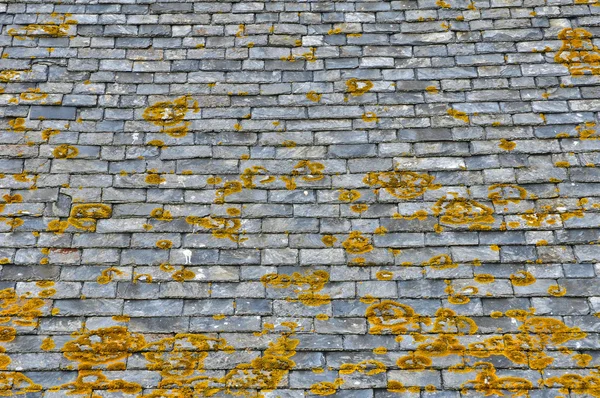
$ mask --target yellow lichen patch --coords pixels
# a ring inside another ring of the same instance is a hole
[[[596,122],[586,122],[576,126],[575,128],[578,134],[578,137],[582,140],[596,140],[600,139],[600,132],[595,128],[597,124]]]
[[[366,204],[355,204],[350,206],[351,211],[359,214],[364,212],[368,210],[369,206]]]
[[[439,92],[438,88],[435,86],[428,86],[424,89],[428,92],[434,94]]]
[[[594,75],[600,74],[600,50],[592,42],[593,34],[583,28],[563,28],[558,35],[558,39],[562,40],[561,47],[554,57],[555,62],[566,66],[572,76],[580,76],[588,73]]]
[[[373,349],[373,353],[377,355],[385,355],[388,351],[387,347],[381,346]]]
[[[237,181],[226,181],[223,185],[223,187],[217,189],[214,202],[217,204],[223,204],[228,196],[242,191],[243,187],[241,182]],[[246,174],[247,177],[250,174]],[[243,181],[246,177],[243,177]]]
[[[352,78],[346,81],[346,92],[353,96],[361,96],[363,95],[373,88],[373,83],[368,80],[361,80],[354,78]]]
[[[337,379],[333,382],[327,382],[325,381],[313,384],[310,389],[310,393],[321,396],[326,396],[335,394],[340,386],[344,383],[342,379]]]
[[[388,331],[394,334],[405,334],[411,329],[417,329],[420,322],[429,323],[429,319],[420,316],[408,305],[389,300],[384,300],[379,303],[369,306],[366,311],[366,317],[371,326],[370,331],[371,334],[379,334],[383,332]]]
[[[191,123],[184,120],[190,108],[195,113],[199,112],[198,102],[192,100],[191,96],[186,95],[171,101],[164,101],[158,102],[146,108],[143,114],[143,118],[153,124],[161,128],[161,131],[175,138],[180,138],[186,135],[190,124]],[[190,107],[190,102],[192,102]]]
[[[47,98],[48,94],[46,93],[42,93],[39,88],[30,88],[25,92],[21,93],[19,97],[22,101],[38,101]]]
[[[74,205],[71,210],[70,214],[70,218],[76,218],[80,219],[85,218],[96,219],[106,219],[111,217],[112,213],[112,209],[109,205],[101,203],[90,203],[86,204],[82,204]]]
[[[50,128],[47,128],[41,132],[41,136],[43,140],[48,141],[52,135],[57,135],[61,132],[59,130]]]
[[[10,70],[2,70],[4,71],[0,71],[0,82],[5,83],[15,81],[20,78],[21,73],[20,71]]]
[[[102,271],[100,276],[96,279],[97,283],[102,284],[107,284],[112,281],[114,275],[115,275],[119,276],[124,274],[122,271],[116,268],[112,267],[111,267]]]
[[[129,322],[130,320],[130,316],[126,315],[114,315],[116,316],[112,316],[112,319],[117,322]]]
[[[314,102],[319,102],[321,99],[322,98],[322,94],[318,94],[318,93],[314,91],[310,91],[306,94],[306,98],[311,101]]]
[[[469,123],[470,120],[466,113],[452,108],[451,108],[446,111],[448,115],[452,117],[465,123]]]
[[[494,205],[507,205],[508,203],[512,203],[516,204],[520,202],[527,197],[527,191],[523,188],[517,185],[513,184],[492,184],[488,189],[489,192],[488,197]]]
[[[165,147],[165,143],[163,141],[159,140],[152,140],[148,142],[148,145],[153,146],[160,148],[161,148]]]
[[[22,373],[18,372],[4,372],[0,374],[0,385],[8,387],[3,389],[4,396],[11,396],[19,394],[34,393],[42,391],[43,386],[35,383],[29,378]]]
[[[262,184],[267,184],[273,182],[275,179],[275,177],[266,175],[268,171],[265,167],[259,166],[253,166],[249,168],[246,168],[240,177],[243,184],[243,188],[251,189],[256,187],[255,178],[259,176],[263,177],[259,182]],[[235,191],[238,189],[237,184],[236,187],[230,187]]]
[[[78,22],[69,18],[70,14],[61,15],[56,13],[52,13],[48,21],[43,22],[39,24],[31,24],[18,28],[12,28],[7,31],[8,34],[20,40],[31,39],[35,39],[40,36],[47,37],[53,37],[57,38],[64,37],[69,37],[69,31],[70,25],[74,25]]]
[[[379,361],[374,360],[365,360],[355,364],[349,363],[341,364],[339,372],[341,374],[348,375],[356,372],[361,373],[367,375],[373,375],[385,372],[387,368],[385,364]]]
[[[54,341],[50,335],[43,340],[41,345],[40,348],[45,351],[49,351],[55,348],[55,344]]]
[[[7,121],[10,127],[10,131],[11,130],[15,132],[23,132],[27,130],[29,130],[28,129],[25,124],[25,119],[20,117]]]
[[[17,203],[21,203],[23,199],[22,196],[23,195],[17,194],[12,195],[6,194],[2,196],[2,198],[6,203],[11,204]]]
[[[432,360],[428,357],[423,355],[419,355],[414,352],[412,352],[406,356],[400,357],[397,361],[397,366],[401,369],[414,371],[418,371],[423,370],[431,366]]]
[[[448,269],[452,269],[458,267],[458,264],[454,262],[450,256],[446,254],[442,254],[433,257],[426,261],[422,263],[423,266],[432,268],[438,270]]]
[[[155,245],[158,248],[163,250],[167,250],[173,247],[173,242],[165,239],[166,240],[158,240]]]
[[[553,296],[558,297],[564,296],[567,292],[567,289],[558,285],[553,285],[549,287],[547,291],[548,293],[549,294]]]
[[[435,204],[432,209],[433,214],[440,217],[440,223],[454,225],[467,225],[473,229],[485,229],[490,227],[485,224],[494,224],[493,210],[489,207],[471,199],[460,197],[456,194],[453,194],[453,198],[449,199],[445,197],[440,198]]]
[[[370,172],[363,178],[363,182],[368,185],[383,189],[395,197],[403,199],[413,199],[423,195],[426,191],[438,189],[442,186],[433,183],[434,177],[427,174],[421,174],[409,171],[387,171],[385,172]]]
[[[317,294],[317,292],[321,291],[329,281],[329,272],[317,270],[311,273],[307,272],[305,274],[295,273],[291,275],[281,274],[268,274],[261,276],[261,281],[265,287],[278,288],[285,289],[290,287],[294,287],[294,293],[298,293],[298,301],[308,306],[319,306],[329,304],[331,300],[329,295]]]
[[[511,274],[509,279],[514,286],[527,286],[532,284],[536,282],[536,278],[530,273],[526,271],[522,270],[520,271],[519,271],[515,274]]]
[[[17,295],[14,289],[9,288],[0,290],[0,323],[11,323],[16,326],[29,327],[35,327],[38,323],[38,318],[43,315],[41,309],[45,303],[39,296],[36,298],[29,297],[29,294]],[[10,341],[16,336],[16,330],[13,335],[12,328],[3,327],[1,334],[2,339]]]
[[[169,222],[173,220],[173,217],[170,211],[162,209],[163,208],[156,208],[151,211],[150,216],[154,219],[161,221],[165,221]]]
[[[474,279],[475,282],[483,284],[487,284],[492,283],[495,281],[495,277],[493,275],[489,274],[475,274]]]
[[[321,240],[325,246],[330,247],[332,247],[335,243],[337,240],[337,238],[335,236],[331,235],[324,235],[321,239]]]
[[[145,181],[147,184],[154,185],[158,185],[166,181],[165,177],[164,179],[160,174],[153,173],[151,173],[146,176]]]
[[[97,219],[103,219],[110,218],[112,214],[112,210],[110,206],[102,203],[91,203],[89,204],[84,204],[74,205],[66,222],[66,225],[62,224],[63,222],[58,221],[54,228],[56,228],[60,231],[64,231],[68,225],[71,225],[78,229],[94,233]],[[49,229],[51,227],[49,223]]]
[[[579,367],[587,367],[589,364],[593,359],[592,355],[586,354],[575,354],[577,355],[573,355],[573,359]]]
[[[342,243],[342,247],[350,254],[361,254],[369,252],[373,250],[373,246],[372,246],[368,237],[363,236],[360,231],[351,231],[347,239]]]
[[[436,5],[442,8],[451,8],[451,5],[443,0],[437,0],[436,3]]]
[[[481,369],[474,379],[466,381],[461,387],[465,388],[469,387],[487,396],[496,395],[504,396],[503,391],[507,390],[511,392],[513,397],[528,396],[533,387],[533,383],[524,378],[513,376],[500,377],[496,375],[496,369],[491,363],[485,362],[478,362],[473,365]]]
[[[247,240],[247,238],[240,238],[240,230],[242,223],[240,219],[232,218],[212,217],[212,216],[200,218],[193,216],[189,216],[185,220],[190,224],[197,225],[212,231],[213,236],[220,239],[227,238],[235,242],[241,242]]]
[[[322,180],[324,177],[323,172],[325,167],[322,163],[306,160],[302,160],[297,163],[294,167],[291,173],[292,176],[300,176],[303,181],[311,182],[318,181]]]
[[[379,280],[385,281],[386,280],[392,280],[393,278],[393,272],[389,271],[378,271],[376,274],[376,278]]]
[[[365,112],[361,117],[361,119],[365,122],[378,122],[379,120],[379,119],[376,114],[377,113],[371,112]]]
[[[360,192],[356,190],[341,190],[339,196],[338,195],[338,200],[345,202],[353,202],[360,198],[361,196]]]
[[[53,151],[53,156],[58,159],[64,159],[73,158],[77,156],[79,152],[78,148],[74,146],[66,144],[64,144],[56,147]]]
[[[501,139],[499,144],[498,145],[499,148],[506,151],[511,151],[515,149],[516,148],[516,144],[515,142],[504,139]]]

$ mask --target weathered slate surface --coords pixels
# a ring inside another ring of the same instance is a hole
[[[219,1],[95,0],[31,1],[0,2],[0,394],[39,397],[301,397],[319,395],[349,398],[500,396],[599,396],[600,279],[600,126],[600,9],[596,0],[386,1]]]

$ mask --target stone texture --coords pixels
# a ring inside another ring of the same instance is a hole
[[[550,2],[511,0],[473,1],[294,1],[85,0],[15,1],[0,4],[0,395],[36,397],[302,397],[323,396],[352,398],[500,396],[598,396],[600,289],[600,66],[598,0]]]

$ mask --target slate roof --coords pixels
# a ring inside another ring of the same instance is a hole
[[[598,0],[439,0],[307,1],[11,0],[0,5],[0,395],[54,398],[70,396],[159,398],[232,397],[456,398],[461,397],[600,397],[600,244],[600,9]]]

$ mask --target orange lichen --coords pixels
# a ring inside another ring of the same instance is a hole
[[[368,210],[369,206],[366,204],[355,204],[350,206],[350,210],[353,212],[358,213],[362,213]]]
[[[496,369],[491,363],[485,362],[477,362],[473,366],[481,368],[480,372],[476,375],[475,379],[466,381],[462,386],[464,394],[469,385],[476,391],[488,396],[495,395],[504,396],[503,390],[512,393],[512,397],[529,396],[529,391],[533,389],[533,384],[527,379],[515,376],[500,377],[496,375]]]
[[[429,320],[419,315],[408,305],[389,300],[384,300],[377,304],[374,304],[367,308],[366,313],[367,320],[371,325],[370,334],[380,334],[386,330],[394,334],[402,334],[407,333],[410,328],[418,328],[420,322],[428,323]]]
[[[490,227],[485,224],[494,224],[493,210],[489,207],[471,199],[460,197],[456,194],[452,194],[453,198],[449,199],[445,197],[440,198],[435,204],[432,209],[434,216],[440,216],[440,223],[454,225],[467,225],[472,229],[485,229]]]
[[[285,289],[291,287],[295,287],[293,292],[298,294],[298,301],[308,306],[320,306],[330,303],[330,296],[316,293],[321,291],[329,281],[329,272],[317,270],[310,273],[301,274],[296,272],[290,275],[282,274],[266,274],[261,277],[261,281],[265,287],[278,288]]]
[[[495,281],[495,277],[493,275],[489,274],[475,274],[474,278],[474,282],[475,281],[482,284],[487,284],[492,283]]]
[[[392,280],[393,278],[393,272],[387,271],[378,271],[376,274],[376,278],[379,280]]]
[[[365,112],[361,117],[361,119],[365,122],[378,122],[379,120],[375,112]]]
[[[212,231],[213,236],[220,239],[227,238],[235,242],[242,242],[248,239],[240,237],[240,230],[242,223],[240,219],[234,218],[230,218],[214,217],[210,216],[201,218],[193,216],[186,217],[186,222],[193,225],[197,225]]]
[[[300,176],[303,181],[311,182],[318,181],[322,180],[324,177],[323,172],[325,167],[322,163],[306,160],[300,160],[294,167],[291,173],[292,176]]]
[[[339,372],[341,374],[348,375],[356,372],[361,373],[367,375],[373,375],[385,372],[387,368],[385,364],[379,361],[374,360],[365,360],[355,364],[349,363],[341,364]]]
[[[600,74],[600,50],[593,44],[592,40],[593,34],[583,28],[563,28],[558,35],[558,39],[562,40],[562,44],[560,49],[554,57],[554,61],[567,67],[572,76],[580,76],[589,73],[593,75]]]
[[[341,190],[339,196],[338,195],[338,200],[345,202],[353,202],[360,198],[361,196],[360,192],[356,190]]]
[[[15,132],[23,132],[27,130],[29,130],[28,129],[25,124],[25,119],[20,117],[7,121],[10,127],[10,131],[11,130]]]
[[[452,108],[451,108],[446,111],[448,115],[452,117],[465,123],[469,123],[470,120],[466,113],[461,111],[456,110]]]
[[[515,149],[516,148],[516,144],[515,142],[504,139],[501,139],[499,144],[498,145],[499,148],[504,150],[507,151],[511,151]]]
[[[174,138],[181,138],[187,134],[190,123],[184,120],[190,108],[195,113],[199,112],[198,102],[192,100],[191,96],[186,95],[171,101],[161,101],[147,107],[144,111],[143,118],[153,124],[161,128],[161,131]],[[188,104],[192,102],[191,106]]]
[[[318,94],[318,93],[314,91],[310,91],[306,94],[306,98],[311,101],[314,102],[318,102],[321,100],[322,94]]]
[[[332,395],[336,393],[338,389],[343,383],[343,379],[337,379],[333,382],[327,382],[325,381],[313,384],[310,389],[310,392],[315,395],[324,396]]]
[[[527,191],[523,188],[517,185],[513,184],[492,184],[488,189],[489,192],[488,197],[492,202],[493,204],[502,205],[507,205],[508,203],[512,203],[516,204],[520,202],[527,197]]]
[[[156,247],[160,249],[167,250],[173,247],[173,242],[165,239],[166,240],[158,240],[155,245],[156,245]]]
[[[48,141],[52,135],[57,135],[61,132],[59,130],[50,128],[47,128],[41,132],[41,136],[43,140]]]
[[[173,217],[170,211],[162,209],[163,208],[156,208],[151,211],[150,216],[154,219],[161,221],[165,221],[169,222],[173,220]]]
[[[338,239],[334,236],[332,235],[324,235],[321,239],[322,242],[328,247],[332,247],[335,243],[337,240]]]
[[[43,340],[41,345],[40,348],[45,351],[49,351],[55,348],[55,344],[54,341],[50,335]]]
[[[442,254],[433,257],[429,260],[422,263],[423,266],[430,267],[437,270],[452,269],[458,267],[458,264],[454,262],[450,256],[446,254]]]
[[[553,285],[549,287],[547,291],[548,293],[549,294],[553,296],[558,297],[564,296],[567,292],[566,288],[558,285]]]
[[[102,271],[100,276],[96,279],[97,283],[102,284],[107,284],[112,281],[113,275],[115,275],[119,276],[125,274],[120,270],[114,267],[110,267]]]
[[[354,78],[352,78],[346,81],[346,92],[353,96],[361,96],[363,95],[373,88],[373,83],[368,80],[361,80]]]
[[[519,271],[515,274],[511,274],[509,279],[514,286],[527,286],[532,284],[536,282],[536,278],[530,273],[526,271],[522,270],[520,271]]]
[[[584,123],[577,125],[575,128],[578,134],[578,137],[582,140],[596,140],[600,139],[600,132],[595,128],[597,124],[596,122],[584,122]]]
[[[342,243],[342,247],[350,254],[361,254],[369,252],[373,250],[373,246],[372,246],[368,237],[363,236],[360,231],[351,231],[347,239]]]
[[[221,188],[217,189],[214,203],[218,204],[223,204],[228,196],[242,191],[243,185],[238,181],[226,181]]]
[[[148,184],[154,185],[158,185],[165,182],[167,180],[160,175],[160,174],[153,173],[146,175],[145,182]]]
[[[69,37],[69,31],[70,25],[74,25],[78,22],[69,18],[70,14],[61,15],[56,13],[52,13],[48,21],[37,24],[30,24],[23,27],[8,29],[7,33],[19,40],[31,39],[35,39],[38,37],[53,37],[57,38],[64,37]]]
[[[62,224],[64,222],[58,221],[55,226],[60,232],[61,228],[65,228],[69,225],[71,225],[75,228],[90,232],[94,232],[95,230],[97,220],[110,218],[112,214],[112,208],[108,205],[100,203],[91,203],[87,204],[82,204],[74,205],[71,210],[70,215],[66,221],[66,225]],[[49,229],[51,227],[49,223]]]
[[[27,91],[20,94],[19,98],[24,101],[35,101],[47,98],[48,94],[46,93],[42,93],[39,88],[31,88],[27,90]]]
[[[385,191],[398,198],[405,199],[413,199],[423,195],[426,191],[431,190],[439,189],[442,185],[433,184],[434,177],[427,174],[421,174],[409,171],[388,171],[384,172],[370,172],[363,178],[363,182],[367,185],[385,189]]]
[[[64,144],[56,147],[53,151],[53,156],[58,159],[64,159],[73,158],[77,156],[79,152],[78,148],[74,146],[66,144]]]

